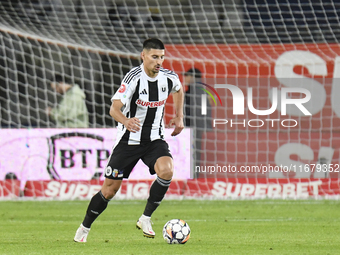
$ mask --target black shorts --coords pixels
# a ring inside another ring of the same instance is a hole
[[[104,173],[106,178],[120,180],[124,178],[128,178],[132,170],[139,160],[140,158],[149,168],[150,174],[155,174],[154,166],[158,158],[164,156],[168,156],[172,158],[169,148],[168,144],[162,139],[158,139],[151,142],[144,143],[139,145],[128,145],[127,142],[119,142],[113,150]]]

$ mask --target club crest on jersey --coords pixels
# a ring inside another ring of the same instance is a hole
[[[120,93],[124,93],[126,89],[126,86],[123,84],[122,83],[118,91]]]
[[[167,99],[160,101],[150,102],[146,102],[140,99],[137,99],[136,102],[136,104],[140,106],[153,108],[161,106],[165,104],[166,100]]]

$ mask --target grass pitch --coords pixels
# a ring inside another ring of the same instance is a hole
[[[74,243],[73,238],[76,230],[83,219],[89,201],[0,201],[0,254],[136,254],[268,254],[340,254],[340,202],[331,200],[255,200],[221,201],[198,201],[190,200],[178,201],[164,200],[152,218],[154,223],[153,228],[156,233],[155,239],[149,239],[142,236],[142,232],[134,227],[145,206],[145,201],[116,201],[112,200],[106,210],[93,225],[86,243]],[[174,218],[181,218],[187,221],[192,231],[191,237],[185,245],[169,245],[162,239],[162,228],[167,221]]]

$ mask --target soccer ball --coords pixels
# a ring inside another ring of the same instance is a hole
[[[163,238],[170,244],[184,244],[189,240],[191,231],[189,226],[184,220],[178,219],[172,219],[165,224],[163,228]]]

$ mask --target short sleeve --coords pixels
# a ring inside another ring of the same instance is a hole
[[[173,81],[173,86],[171,92],[171,93],[175,93],[175,92],[179,91],[182,86],[182,85],[178,77],[176,77]]]
[[[142,71],[140,66],[137,66],[129,71],[124,77],[122,81],[121,85],[111,99],[111,101],[116,100],[121,100],[124,106],[125,105],[130,101],[136,89],[137,80],[140,75]]]
[[[121,102],[125,105],[131,99],[135,89],[135,86],[132,85],[135,83],[131,82],[130,84],[122,83],[121,84],[120,88],[119,88],[111,99],[111,101],[116,100],[121,100]]]

